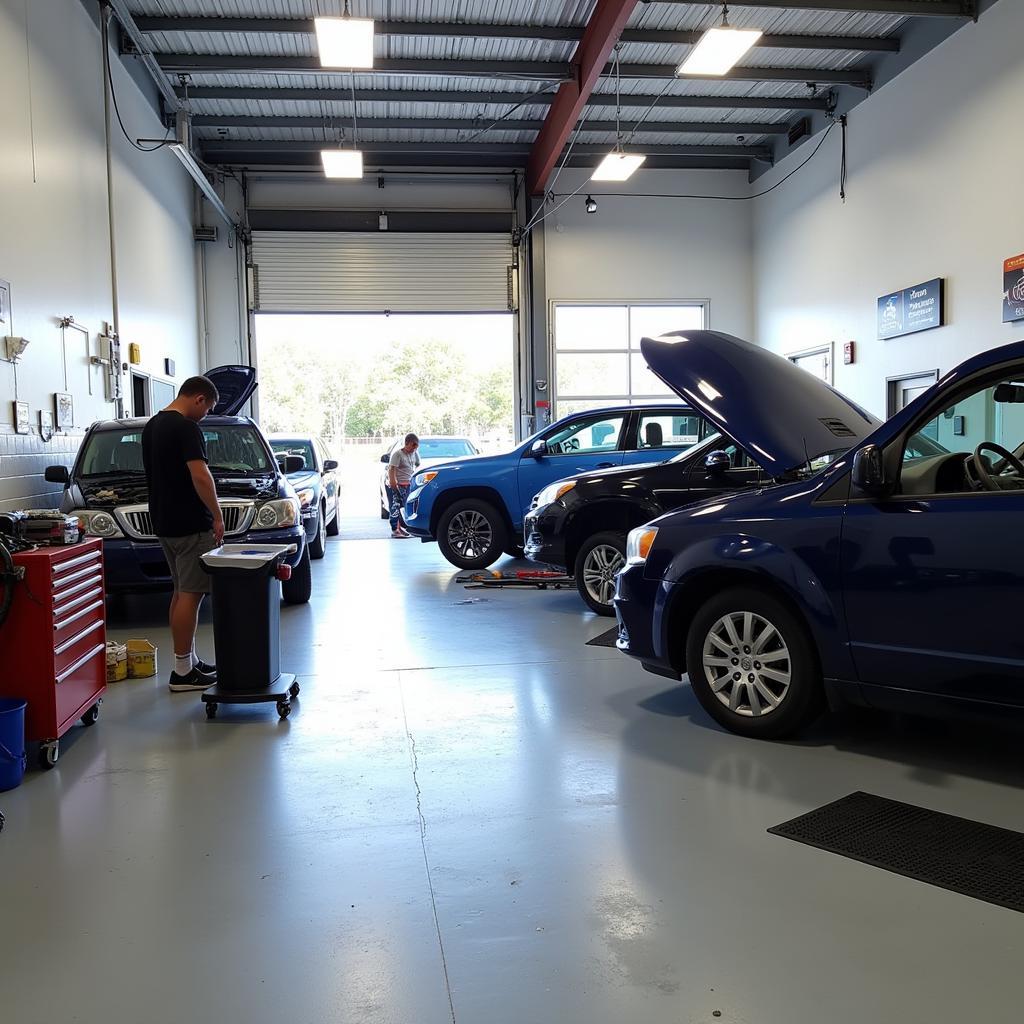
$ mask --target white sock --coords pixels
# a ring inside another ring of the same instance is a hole
[[[184,655],[175,654],[175,666],[174,670],[176,674],[183,676],[188,674],[191,670],[193,666],[193,654],[190,652]]]

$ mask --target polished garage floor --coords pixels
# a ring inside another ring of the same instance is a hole
[[[857,789],[1016,829],[1024,827],[1022,733],[868,715],[829,720],[797,745],[757,743],[723,734],[702,714],[687,689],[650,676],[609,649],[583,645],[610,625],[587,614],[575,593],[464,591],[432,545],[367,540],[333,544],[316,571],[314,602],[283,614],[283,667],[300,675],[304,691],[290,720],[280,724],[273,707],[229,709],[207,723],[197,694],[168,694],[161,680],[112,686],[94,729],[75,729],[54,772],[33,771],[19,790],[0,795],[8,826],[0,837],[0,1020],[25,1024],[59,1021],[176,1024],[211,1022],[466,1024],[585,1022],[776,1024],[1020,1022],[1024,918],[1014,913],[765,834],[766,828]],[[147,635],[159,643],[165,672],[169,650],[161,597],[116,608],[114,637]]]

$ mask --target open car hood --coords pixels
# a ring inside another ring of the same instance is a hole
[[[736,442],[767,472],[775,478],[796,469],[821,455],[851,448],[875,430],[881,422],[809,372],[766,349],[721,332],[698,330],[673,332],[656,338],[642,338],[641,351],[651,370],[677,394],[709,419],[716,428]]]
[[[239,365],[225,365],[206,371],[205,376],[214,383],[219,393],[219,401],[212,411],[213,415],[236,416],[257,388],[255,368]]]

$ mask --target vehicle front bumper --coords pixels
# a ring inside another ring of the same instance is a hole
[[[527,560],[573,570],[567,563],[565,534],[566,514],[565,507],[556,502],[527,512],[524,522],[524,554]]]
[[[301,514],[302,524],[306,541],[310,542],[314,540],[317,534],[318,528],[319,503],[314,503],[303,509]]]
[[[617,649],[622,653],[639,660],[646,671],[674,679],[681,679],[681,674],[671,663],[667,646],[662,639],[661,622],[667,606],[667,589],[662,580],[644,578],[644,565],[628,565],[616,576],[616,590],[613,601],[619,634],[616,643]]]
[[[104,538],[104,567],[107,593],[128,593],[171,589],[171,577],[161,546],[157,540],[136,541],[126,538]],[[285,559],[294,569],[301,560],[306,544],[306,536],[302,527],[294,526],[284,529],[260,530],[226,538],[226,543],[251,544],[296,544],[296,552]]]
[[[425,542],[436,539],[430,528],[430,511],[431,503],[425,494],[427,487],[421,487],[410,491],[402,511],[402,517],[407,531]]]

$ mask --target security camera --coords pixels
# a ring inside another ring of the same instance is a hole
[[[594,214],[597,210],[597,204],[592,196],[587,196],[585,203],[586,212],[589,214]]]
[[[17,362],[29,345],[29,340],[23,337],[7,336],[5,340],[6,359],[11,362]]]

